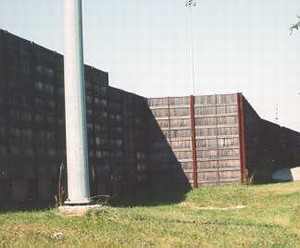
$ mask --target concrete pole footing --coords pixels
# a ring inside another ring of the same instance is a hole
[[[93,213],[101,210],[104,207],[101,205],[66,205],[58,207],[58,212],[64,215],[72,217],[77,216],[79,217],[82,216],[86,215],[88,213]]]

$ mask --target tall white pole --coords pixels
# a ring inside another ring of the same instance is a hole
[[[194,96],[196,92],[195,75],[195,64],[194,53],[193,28],[192,8],[196,6],[196,2],[193,0],[187,0],[185,4],[186,8],[187,6],[189,10],[188,21],[188,31],[190,47],[190,51],[191,67],[191,72],[192,88],[192,92]]]
[[[64,47],[65,51],[64,62],[65,99],[66,136],[67,164],[68,198],[65,204],[75,205],[86,204],[90,203],[89,173],[88,168],[87,134],[86,127],[86,115],[85,92],[84,70],[83,59],[82,15],[82,0],[65,0],[65,10],[64,14],[65,18],[65,28]]]

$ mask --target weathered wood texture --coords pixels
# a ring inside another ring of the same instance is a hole
[[[180,98],[164,98],[148,99],[148,103],[152,111],[149,111],[148,128],[148,161],[150,173],[152,177],[156,178],[160,185],[168,184],[168,187],[187,187],[188,183],[188,179],[192,177],[191,173],[183,172],[183,168],[191,166],[191,137],[189,99],[185,97]]]
[[[196,96],[192,106],[191,107],[190,97],[179,97],[157,98],[148,99],[149,106],[169,145],[169,149],[162,150],[160,142],[152,144],[155,150],[148,155],[156,158],[160,158],[168,156],[170,149],[183,170],[191,185],[195,185],[194,180],[197,180],[197,186],[208,185],[217,185],[229,182],[240,182],[240,168],[239,131],[237,94],[229,94],[226,95]],[[197,171],[193,167],[192,130],[193,128],[192,123],[194,123],[196,147],[196,155]],[[197,172],[197,178],[192,176]],[[193,106],[194,112],[190,110]],[[164,163],[169,163],[166,159]]]

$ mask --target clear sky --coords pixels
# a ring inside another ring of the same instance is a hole
[[[197,0],[197,6],[193,8],[192,15],[195,67],[196,94],[208,94],[242,92],[262,118],[275,121],[277,103],[279,107],[279,124],[300,131],[300,95],[296,94],[300,91],[300,30],[290,37],[289,26],[296,21],[296,14],[300,15],[300,0]],[[112,0],[108,1],[92,0],[83,0],[84,28],[85,62],[110,73],[110,85],[118,87],[147,97],[188,95],[192,93],[191,72],[191,63],[189,49],[188,20],[188,10],[185,6],[185,0]],[[40,44],[63,54],[63,0],[0,0],[0,28]]]

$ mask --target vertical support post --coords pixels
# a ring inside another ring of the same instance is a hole
[[[82,0],[65,0],[65,35],[64,39],[65,43],[64,71],[65,89],[65,106],[66,128],[67,169],[68,173],[67,177],[68,181],[68,199],[65,204],[74,205],[86,204],[90,203],[90,192],[89,183],[88,160],[87,141],[86,118],[85,84],[84,77],[83,52],[82,19]]]
[[[239,145],[240,151],[241,171],[241,183],[243,183],[246,179],[246,150],[245,131],[244,111],[243,97],[242,93],[237,93],[238,109],[239,129],[239,139],[240,147]]]
[[[198,183],[197,166],[197,159],[196,144],[196,140],[195,121],[195,97],[196,96],[192,95],[190,97],[190,113],[191,123],[192,145],[192,168],[193,172],[192,173],[193,183],[193,187],[196,188],[198,187]]]

